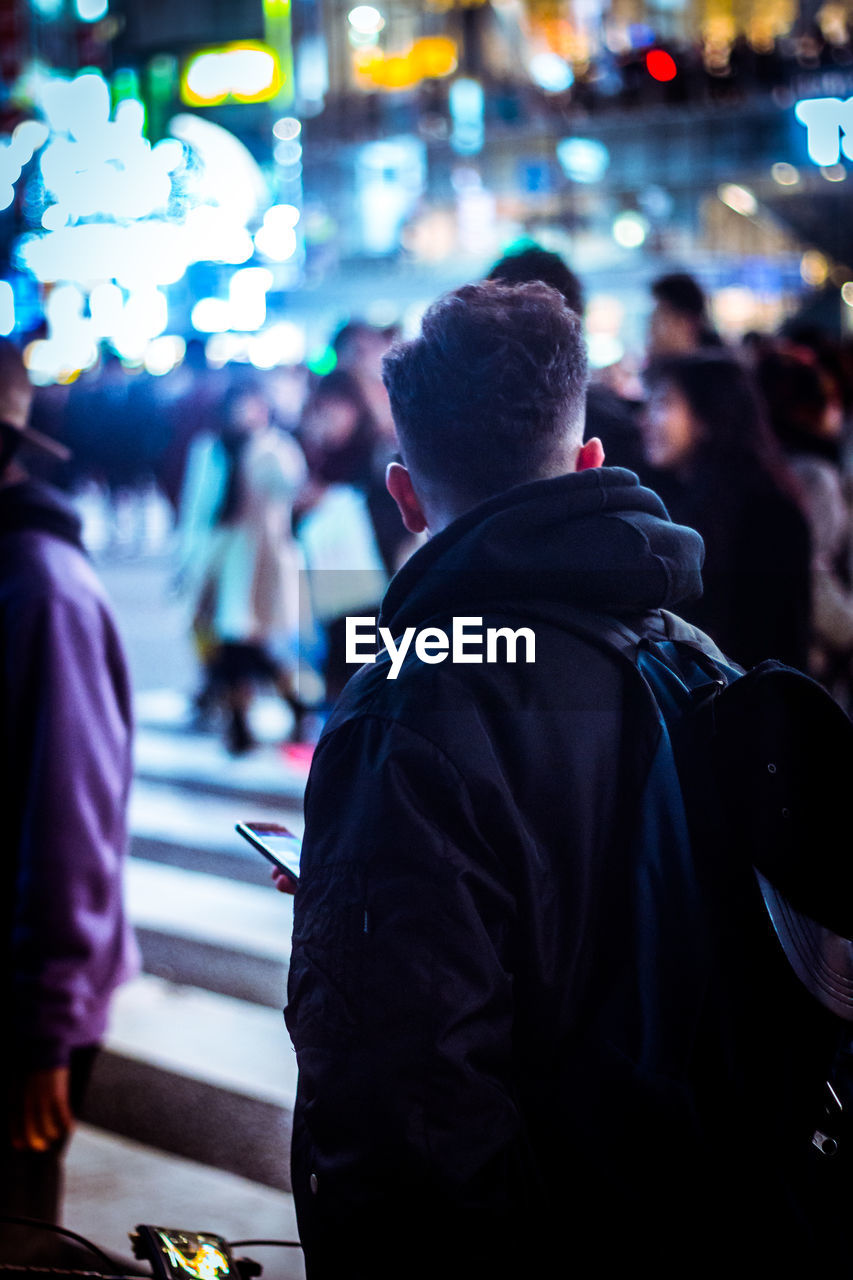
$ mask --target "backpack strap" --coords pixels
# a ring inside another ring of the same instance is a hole
[[[644,653],[656,658],[684,688],[685,695],[694,688],[702,701],[710,693],[723,687],[743,672],[730,662],[709,637],[667,610],[622,618],[569,607],[561,611],[561,623],[569,630],[602,649],[614,653],[627,660],[644,681],[652,701],[659,707],[659,696],[649,679],[649,669],[642,657]],[[699,667],[706,680],[697,689],[694,672],[687,673],[684,668],[684,657]]]

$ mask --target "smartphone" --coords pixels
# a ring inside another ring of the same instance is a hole
[[[279,824],[264,822],[245,822],[236,824],[236,831],[254,847],[258,850],[289,879],[295,889],[298,882],[300,862],[301,840],[287,828]]]
[[[238,1275],[234,1266],[228,1243],[222,1237],[212,1233],[200,1233],[139,1223],[136,1229],[136,1236],[133,1240],[135,1257],[149,1260],[157,1280],[221,1280]]]

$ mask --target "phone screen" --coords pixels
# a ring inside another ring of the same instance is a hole
[[[301,842],[300,838],[280,824],[257,822],[237,823],[236,830],[296,884],[298,880],[300,864]]]
[[[232,1272],[228,1246],[222,1238],[211,1234],[202,1234],[155,1227],[152,1231],[154,1242],[169,1275],[176,1280],[225,1280]]]

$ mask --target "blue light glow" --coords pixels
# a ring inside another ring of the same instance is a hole
[[[108,0],[75,0],[75,9],[78,17],[81,21],[92,23],[99,21],[105,17],[109,10]]]
[[[838,98],[826,97],[802,100],[795,105],[795,117],[807,130],[807,145],[810,158],[817,166],[830,167],[838,163],[842,152],[848,159],[853,159],[853,96],[844,101]]]
[[[608,149],[604,144],[594,139],[576,138],[568,138],[560,141],[556,148],[557,159],[567,178],[572,181],[586,184],[598,182],[603,178],[609,166],[610,156]]]

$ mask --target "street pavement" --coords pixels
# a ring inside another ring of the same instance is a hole
[[[128,1233],[141,1223],[218,1233],[229,1240],[297,1240],[288,1169],[290,1127],[296,1080],[295,1060],[282,1017],[292,925],[292,900],[273,889],[268,863],[234,832],[236,821],[272,818],[302,833],[302,800],[309,759],[282,749],[290,713],[270,696],[259,697],[251,715],[260,748],[236,759],[227,754],[217,731],[191,728],[191,698],[197,677],[182,606],[170,595],[168,555],[98,556],[95,563],[113,601],[128,651],[136,693],[135,777],[130,810],[131,850],[125,893],[143,956],[142,973],[118,992],[103,1052],[96,1066],[83,1118],[68,1150],[64,1224],[129,1264]],[[267,1280],[303,1280],[304,1269],[299,1248],[260,1246],[237,1250],[261,1262]]]

